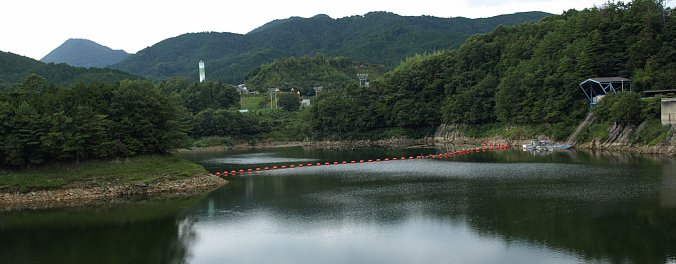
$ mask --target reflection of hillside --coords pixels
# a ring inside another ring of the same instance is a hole
[[[177,200],[175,201],[153,202],[134,205],[126,205],[119,208],[94,210],[41,212],[26,212],[22,214],[3,215],[0,221],[0,263],[185,263],[189,252],[189,247],[195,239],[193,228],[193,221],[177,218],[180,209],[195,202],[195,200]]]
[[[676,224],[676,214],[673,210],[659,208],[656,201],[607,203],[602,201],[578,201],[554,198],[550,199],[512,199],[502,195],[499,187],[481,186],[489,191],[481,195],[471,195],[469,208],[466,213],[469,224],[479,233],[502,237],[505,241],[522,240],[572,252],[588,260],[608,260],[614,263],[665,263],[668,257],[676,255]]]

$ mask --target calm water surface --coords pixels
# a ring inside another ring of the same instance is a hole
[[[207,195],[181,200],[146,202],[110,207],[11,213],[0,213],[0,263],[586,263],[676,263],[676,161],[669,157],[577,152],[561,152],[544,156],[516,151],[493,153],[482,153],[445,160],[413,160],[301,168],[271,171],[234,179],[227,185]],[[186,154],[186,158],[199,162],[212,171],[218,171],[269,166],[382,158],[436,153],[435,149],[376,149],[356,151],[307,151],[300,148],[276,149],[214,153]]]

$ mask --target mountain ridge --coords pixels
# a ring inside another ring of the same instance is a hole
[[[308,55],[346,56],[363,63],[383,65],[387,68],[392,68],[405,58],[416,54],[459,47],[472,34],[489,32],[499,25],[511,25],[538,20],[553,14],[541,12],[525,12],[478,19],[460,18],[441,18],[429,16],[406,17],[386,12],[372,12],[362,15],[334,19],[324,15],[319,15],[308,18],[292,18],[272,21],[246,34],[224,33],[217,32],[189,33],[166,39],[142,50],[117,64],[109,67],[153,79],[166,79],[177,77],[197,79],[198,73],[197,62],[202,60],[206,63],[207,78],[228,83],[241,83],[249,72],[259,66],[281,58]]]

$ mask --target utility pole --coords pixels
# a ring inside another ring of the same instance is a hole
[[[273,109],[273,102],[274,104],[273,97],[273,93],[274,93],[276,88],[268,88],[268,90],[270,94],[270,109]]]

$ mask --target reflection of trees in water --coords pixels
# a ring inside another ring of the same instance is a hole
[[[622,157],[608,161],[593,160],[599,154],[578,152],[561,154],[550,159],[580,159],[587,163],[604,165],[617,163],[630,168],[630,173],[641,172],[640,176],[622,177],[590,175],[572,177],[536,178],[474,178],[456,179],[376,175],[360,175],[358,179],[341,177],[309,176],[251,177],[233,182],[208,197],[215,208],[244,211],[255,210],[269,210],[282,221],[306,223],[311,222],[320,225],[351,219],[388,225],[404,222],[413,215],[432,216],[454,222],[466,221],[473,230],[480,235],[500,238],[506,241],[518,241],[568,251],[590,261],[663,263],[670,257],[676,256],[676,209],[661,207],[659,198],[665,183],[653,173],[674,170],[659,159],[641,156]],[[225,217],[243,217],[237,213]],[[199,206],[208,209],[207,202]],[[627,164],[641,164],[633,167]]]
[[[187,263],[190,247],[195,241],[194,221],[188,218],[178,219],[175,214],[178,207],[158,210],[154,207],[143,207],[145,215],[140,216],[138,211],[130,210],[117,210],[113,213],[103,213],[92,210],[69,214],[27,213],[25,220],[30,221],[29,217],[46,218],[52,222],[58,222],[61,224],[37,224],[25,226],[14,226],[10,228],[0,226],[0,263]]]
[[[471,195],[469,209],[466,213],[469,224],[480,234],[499,237],[507,241],[521,240],[531,243],[565,250],[576,254],[587,260],[606,260],[616,263],[634,262],[641,263],[664,263],[668,257],[676,255],[676,226],[672,224],[676,219],[674,210],[665,210],[659,207],[656,200],[640,201],[596,202],[585,199],[575,200],[568,197],[545,199],[511,199],[503,194],[501,188],[485,185],[481,187],[487,192]]]

